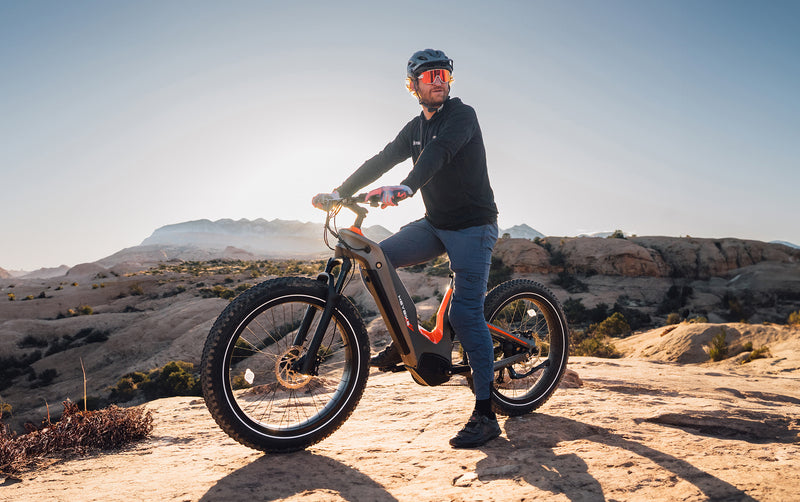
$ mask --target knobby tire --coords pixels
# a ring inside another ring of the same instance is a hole
[[[227,306],[211,328],[204,347],[201,366],[201,384],[207,407],[218,425],[235,440],[246,446],[267,452],[287,452],[301,450],[328,437],[350,416],[362,395],[367,381],[370,350],[366,328],[354,305],[345,296],[340,298],[317,355],[319,372],[313,376],[293,372],[290,364],[305,354],[304,350],[314,333],[327,299],[327,285],[317,280],[297,277],[268,280],[244,292]],[[305,343],[302,347],[293,347],[293,341],[305,312],[310,309],[315,315]]]
[[[530,280],[518,279],[502,283],[489,292],[485,301],[485,314],[487,321],[514,335],[522,335],[534,342],[536,349],[526,361],[496,371],[492,392],[493,411],[504,415],[515,416],[531,412],[543,405],[557,388],[566,368],[568,357],[569,331],[563,309],[553,293],[542,285]],[[494,338],[495,360],[499,360],[515,353],[516,348]],[[523,378],[512,379],[512,372],[519,376],[531,371],[537,366],[542,368]]]

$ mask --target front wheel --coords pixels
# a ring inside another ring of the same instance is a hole
[[[299,450],[318,442],[330,435],[347,419],[360,399],[367,381],[370,350],[365,326],[352,303],[344,297],[340,297],[315,358],[316,371],[311,376],[295,371],[295,362],[307,355],[306,348],[316,330],[326,304],[327,286],[313,279],[293,277],[270,280],[257,285],[236,298],[217,319],[208,336],[203,352],[201,367],[201,384],[207,407],[220,427],[235,440],[249,447],[268,452],[286,452]],[[298,345],[296,336],[302,325],[309,325],[306,340]]]
[[[485,301],[485,315],[488,322],[515,336],[525,339],[533,348],[523,352],[518,345],[493,337],[495,361],[525,353],[520,362],[496,371],[492,392],[493,409],[503,415],[515,416],[530,412],[545,403],[556,389],[564,373],[568,359],[569,331],[563,310],[553,293],[540,284],[533,281],[520,279],[502,283],[489,292]]]

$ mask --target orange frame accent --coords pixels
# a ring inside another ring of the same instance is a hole
[[[436,324],[433,331],[428,331],[421,326],[418,326],[418,331],[424,336],[434,343],[438,344],[443,339],[443,330],[444,316],[446,311],[449,306],[450,301],[453,291],[453,289],[449,287],[446,292],[437,312],[436,317]]]

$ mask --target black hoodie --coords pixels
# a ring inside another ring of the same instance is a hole
[[[437,229],[454,230],[496,222],[497,210],[489,180],[484,146],[481,132],[474,109],[457,98],[447,99],[441,109],[428,120],[421,114],[408,122],[395,139],[380,152],[360,166],[337,190],[341,196],[350,196],[360,189],[376,180],[393,167],[411,157],[415,166],[401,183],[416,192],[421,191],[426,210],[426,217]]]

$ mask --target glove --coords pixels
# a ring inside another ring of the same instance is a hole
[[[327,210],[331,202],[339,200],[340,198],[338,191],[334,190],[333,192],[329,193],[320,193],[316,195],[312,199],[312,205],[318,209]]]
[[[408,186],[402,185],[396,186],[386,186],[375,189],[367,193],[365,200],[365,202],[370,202],[375,199],[379,199],[381,204],[381,208],[384,209],[389,206],[396,206],[397,202],[405,199],[413,195],[413,191]]]

